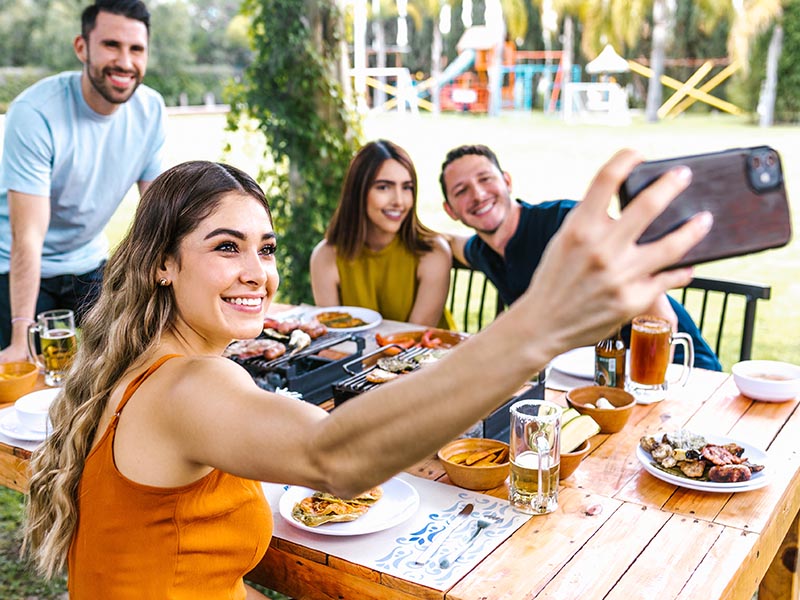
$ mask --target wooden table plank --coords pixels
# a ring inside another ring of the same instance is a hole
[[[570,562],[547,584],[538,597],[544,600],[584,599],[603,598],[607,590],[613,587],[616,581],[621,578],[643,549],[642,540],[648,540],[655,536],[669,518],[668,513],[627,503],[620,506],[591,539],[584,545]]]
[[[589,494],[582,490],[563,487],[559,493],[559,509],[554,513],[533,517],[511,537],[482,562],[447,594],[448,600],[489,600],[531,598],[541,591],[587,542],[621,505],[616,500],[600,495]]]
[[[630,600],[634,598],[675,598],[693,575],[698,563],[698,559],[706,555],[722,532],[723,528],[703,520],[672,514],[665,524],[623,576],[605,597],[609,600]],[[675,552],[679,548],[691,548],[691,551]],[[702,599],[712,597],[703,595]]]
[[[800,538],[800,514],[795,519],[786,538],[785,538],[759,588],[759,600],[800,600],[800,552],[798,552],[798,538]]]
[[[296,555],[271,546],[261,563],[246,578],[271,589],[279,590],[297,600],[380,600],[388,597],[394,600],[412,600],[421,596],[406,594],[399,590],[387,587],[379,580],[346,572],[331,566],[302,558]],[[423,596],[431,600],[440,600],[444,594],[438,594]]]

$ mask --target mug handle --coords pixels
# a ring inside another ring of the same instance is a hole
[[[690,335],[684,332],[677,332],[672,334],[671,344],[681,344],[684,348],[683,367],[680,375],[677,380],[669,382],[683,386],[687,383],[692,371],[694,362],[694,349],[692,339]]]
[[[550,444],[545,433],[541,432],[535,437],[535,442],[538,459],[538,463],[537,476],[538,480],[537,493],[537,506],[543,506],[546,496],[549,496],[551,492],[550,487],[550,478],[549,473],[551,465],[550,449]],[[547,490],[543,491],[546,482]]]
[[[41,325],[37,323],[29,326],[27,343],[29,356],[30,356],[32,361],[38,367],[39,371],[44,369],[44,361],[42,356],[36,353],[36,347],[35,338],[37,334],[40,334],[41,330]]]

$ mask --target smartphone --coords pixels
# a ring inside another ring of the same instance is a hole
[[[697,213],[706,210],[713,214],[714,223],[709,234],[672,267],[692,265],[756,252],[785,245],[791,240],[791,219],[779,153],[766,145],[640,163],[634,169],[619,190],[620,205],[623,209],[643,190],[670,169],[683,165],[692,169],[692,182],[651,224],[640,238],[639,243],[651,242],[673,231]]]

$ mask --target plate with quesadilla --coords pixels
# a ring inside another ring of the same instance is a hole
[[[412,485],[401,479],[395,477],[376,487],[348,500],[301,486],[291,486],[282,495],[279,502],[279,513],[292,526],[314,533],[335,536],[349,536],[366,534],[384,530],[401,523],[411,517],[418,509],[420,501],[418,492]]]

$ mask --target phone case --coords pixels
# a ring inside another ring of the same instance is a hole
[[[618,192],[622,209],[641,192],[665,172],[682,164],[692,169],[692,182],[653,222],[641,236],[640,243],[653,241],[674,230],[698,212],[708,210],[714,215],[714,224],[708,235],[682,258],[674,267],[697,264],[783,246],[791,240],[791,222],[779,154],[767,145],[642,163],[634,169]]]

